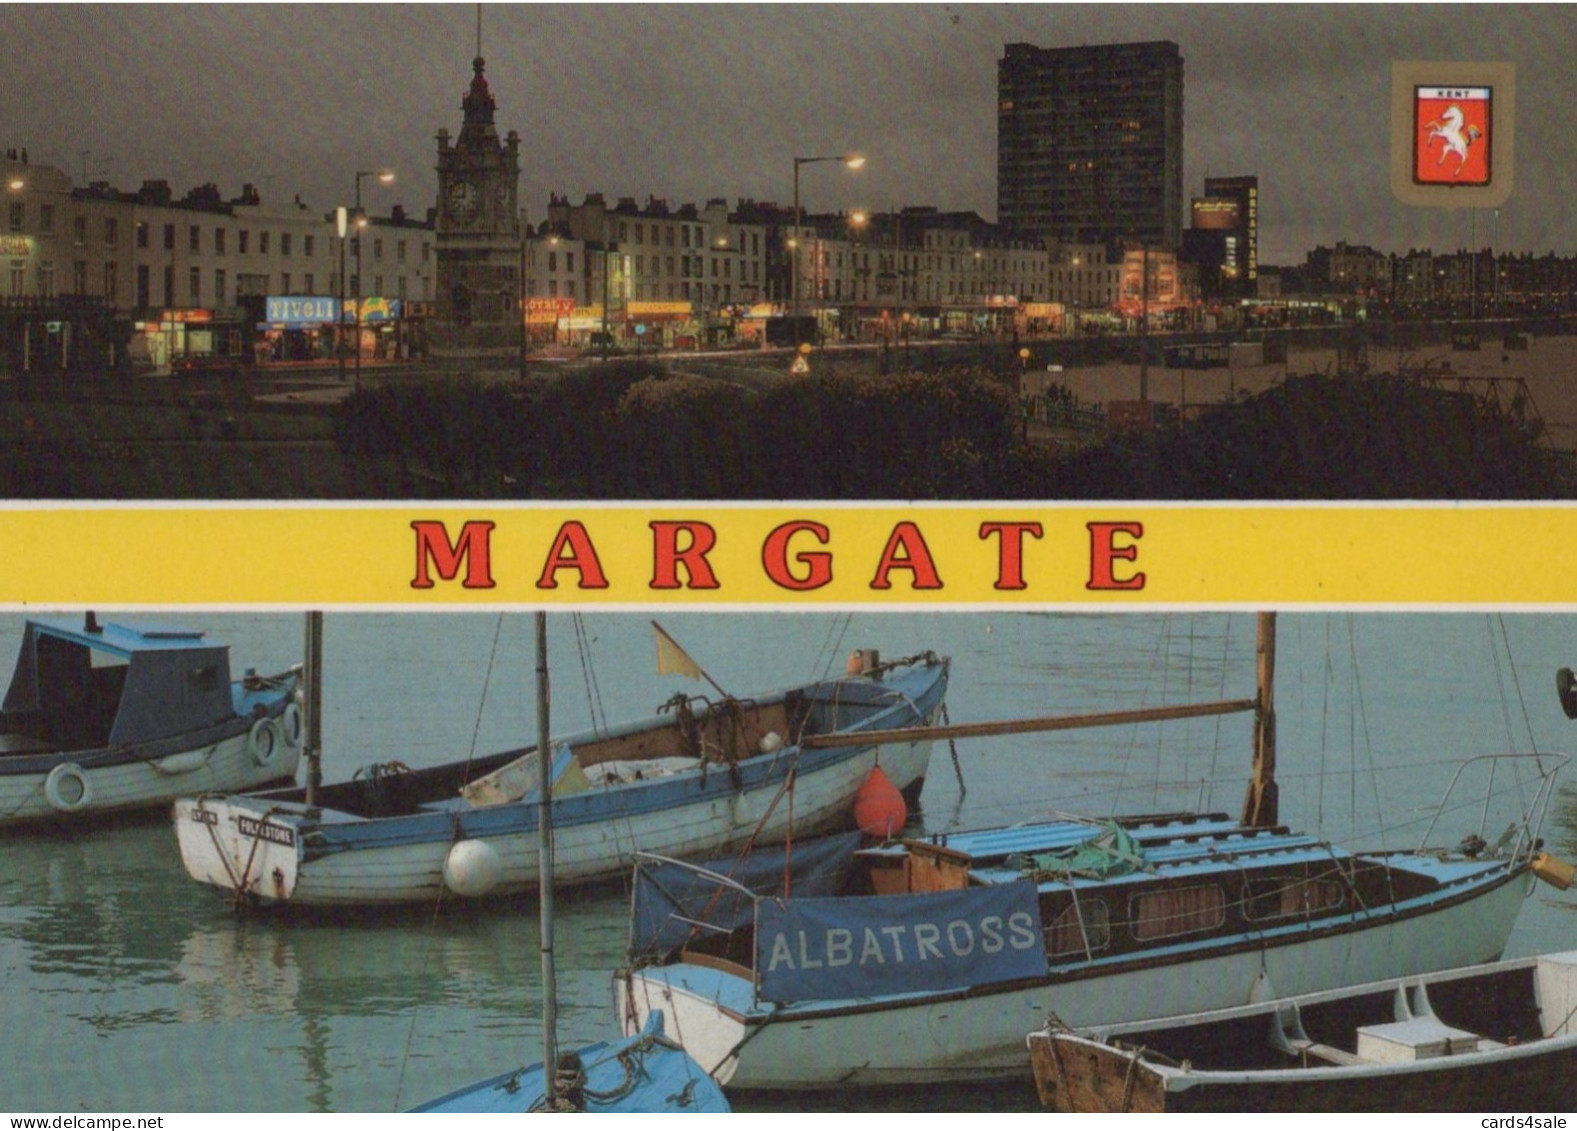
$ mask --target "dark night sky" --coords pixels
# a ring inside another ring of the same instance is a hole
[[[511,5],[482,8],[483,47],[501,128],[524,137],[523,199],[533,222],[542,218],[549,192],[664,198],[672,205],[714,196],[789,201],[794,156],[861,150],[869,164],[855,175],[828,164],[804,171],[803,198],[810,209],[928,204],[995,215],[995,69],[1007,41],[1048,47],[1159,39],[1177,41],[1185,59],[1185,204],[1208,175],[1259,175],[1263,262],[1299,263],[1309,247],[1342,239],[1394,251],[1426,246],[1445,251],[1496,236],[1492,215],[1407,208],[1392,201],[1388,175],[1391,62],[1396,59],[1456,59],[1515,63],[1517,92],[1515,191],[1499,214],[1497,246],[1504,250],[1573,253],[1577,170],[1577,7],[1565,5],[804,5]],[[456,134],[476,43],[475,5],[8,5],[0,48],[0,147],[28,147],[31,159],[133,189],[145,178],[168,179],[177,192],[211,180],[229,197],[250,181],[276,201],[299,195],[325,212],[350,196],[355,170],[389,166],[400,174],[394,187],[364,184],[364,199],[380,212],[397,202],[419,212],[435,199],[434,136],[441,126]]]

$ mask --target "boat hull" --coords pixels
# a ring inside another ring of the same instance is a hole
[[[179,800],[173,814],[183,860],[192,878],[214,886],[243,889],[261,901],[320,907],[395,905],[436,899],[446,893],[445,866],[458,838],[487,844],[498,861],[498,877],[482,895],[501,896],[537,890],[539,876],[534,813],[524,806],[509,814],[476,813],[474,819],[446,814],[406,820],[400,843],[357,845],[315,856],[301,825],[290,819],[299,811],[249,799],[199,797]],[[628,871],[636,849],[683,857],[727,851],[751,839],[778,840],[789,830],[790,809],[780,801],[762,823],[783,782],[776,773],[755,788],[717,790],[710,796],[645,812],[627,812],[610,793],[607,805],[581,806],[554,805],[555,877],[564,886],[610,880]],[[795,830],[807,834],[846,824],[853,796],[878,762],[899,788],[922,778],[930,757],[930,742],[872,747],[798,780],[792,814]]]
[[[1577,1105],[1577,1038],[1568,1021],[1577,1000],[1577,952],[1445,972],[1439,976],[1356,986],[1331,993],[1280,999],[1249,1008],[1078,1032],[1052,1025],[1027,1037],[1038,1092],[1047,1107],[1060,1112],[1388,1111],[1547,1110],[1570,1110]]]
[[[1053,1053],[1048,1045],[1030,1045],[1036,1072],[1065,1082],[1057,1092],[1068,1100],[1048,1107],[1065,1112],[1377,1112],[1454,1112],[1496,1110],[1510,1102],[1519,1110],[1570,1111],[1577,1105],[1577,1040],[1532,1043],[1494,1054],[1480,1053],[1383,1066],[1362,1072],[1333,1068],[1244,1073],[1200,1073],[1173,1089],[1165,1078],[1109,1046],[1060,1044]]]
[[[182,798],[174,807],[174,825],[184,864],[192,878],[266,904],[308,907],[374,907],[435,901],[441,897],[493,897],[535,891],[539,881],[537,842],[538,805],[534,801],[483,807],[445,801],[421,807],[425,811],[385,818],[365,818],[266,797],[199,797]],[[680,856],[719,853],[744,844],[848,826],[854,796],[878,764],[899,790],[917,787],[927,771],[932,742],[926,740],[756,755],[736,763],[554,797],[555,883],[565,886],[611,880],[627,873],[637,850]],[[920,722],[930,723],[940,711],[946,687],[946,662],[937,660],[930,675],[897,701]],[[487,860],[480,883],[456,874],[455,853],[461,841],[472,856]]]
[[[518,1114],[557,1111],[583,1111],[587,1113],[727,1113],[732,1109],[721,1089],[673,1041],[664,1036],[661,1016],[655,1014],[650,1025],[638,1035],[592,1045],[577,1052],[584,1074],[584,1105],[571,1107],[567,1098],[561,1096],[552,1108],[546,1103],[543,1065],[539,1063],[468,1086],[412,1109],[415,1113],[477,1113]]]
[[[301,751],[299,729],[291,730],[289,740],[281,718],[292,702],[287,695],[279,695],[267,706],[260,718],[240,718],[233,724],[126,748],[56,753],[47,759],[29,758],[27,767],[7,766],[0,759],[0,826],[78,821],[84,817],[161,807],[194,792],[259,788],[295,777]],[[266,722],[272,731],[265,735],[258,724]]]
[[[1293,994],[1489,961],[1502,952],[1525,891],[1525,868],[1508,869],[1502,875],[1448,900],[1382,921],[1368,916],[1343,928],[1285,936],[1274,945],[1252,944],[1153,959],[1144,964],[1053,973],[1041,981],[967,991],[776,1007],[755,1003],[748,974],[686,964],[646,968],[622,975],[615,1004],[626,1032],[637,1031],[650,1011],[663,1010],[697,1062],[725,1086],[742,1090],[816,1090],[845,1086],[891,1086],[1024,1078],[1030,1074],[1023,1035],[1054,1015],[1069,1026],[1082,1027],[1241,1005],[1269,994]]]

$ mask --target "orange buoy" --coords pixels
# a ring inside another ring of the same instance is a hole
[[[855,795],[853,810],[854,821],[861,832],[871,836],[890,837],[899,832],[908,820],[907,806],[901,793],[879,765],[874,767]]]

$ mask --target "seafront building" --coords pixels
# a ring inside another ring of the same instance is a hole
[[[1128,245],[1175,249],[1180,245],[1183,192],[1183,58],[1175,42],[1148,42],[1064,48],[1043,48],[1025,43],[1007,44],[998,66],[998,221],[1006,227],[1040,235],[1051,243],[1106,245],[1113,259]]]
[[[1207,179],[1182,228],[1183,61],[1176,43],[1155,42],[1068,48],[1007,44],[999,64],[998,219],[916,205],[875,212],[799,213],[781,201],[709,197],[702,204],[589,192],[577,203],[555,192],[537,217],[520,195],[521,166],[531,160],[515,130],[501,135],[483,58],[473,60],[457,138],[437,130],[437,199],[407,211],[382,170],[357,170],[348,207],[267,199],[248,183],[233,197],[211,182],[178,194],[162,179],[125,192],[104,181],[76,184],[67,172],[12,149],[0,154],[0,372],[132,372],[198,356],[242,364],[321,364],[537,350],[690,349],[780,341],[791,312],[816,341],[897,341],[921,336],[1008,337],[1131,329],[1142,319],[1158,328],[1228,328],[1253,322],[1252,308],[1302,299],[1298,316],[1328,321],[1374,311],[1458,316],[1570,312],[1577,289],[1577,260],[1479,251],[1389,253],[1343,244],[1310,252],[1307,264],[1264,271],[1259,261],[1260,180],[1254,174]],[[1271,311],[1262,324],[1287,324],[1286,312]]]

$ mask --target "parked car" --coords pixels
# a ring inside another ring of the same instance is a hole
[[[174,358],[171,362],[171,375],[180,378],[237,378],[243,375],[244,368],[240,358],[206,355],[187,355]]]

